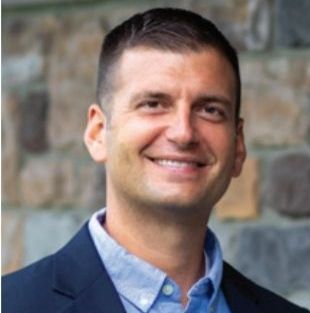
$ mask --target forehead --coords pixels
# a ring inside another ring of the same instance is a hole
[[[155,91],[179,92],[186,90],[193,93],[198,92],[204,92],[223,93],[234,98],[235,94],[235,77],[232,67],[225,57],[219,52],[213,48],[208,47],[197,52],[178,52],[164,51],[152,48],[142,47],[136,47],[124,51],[117,65],[117,69],[115,73],[115,91],[126,91],[130,93],[145,89],[151,89]]]

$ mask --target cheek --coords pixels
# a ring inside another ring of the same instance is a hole
[[[227,134],[220,137],[219,136],[218,144],[218,148],[224,153],[228,155],[230,155],[234,153],[235,145],[235,140],[233,136],[230,135],[232,134]]]
[[[143,119],[134,119],[128,118],[128,120],[123,119],[113,126],[108,136],[108,148],[107,146],[108,159],[113,162],[119,162],[128,161],[128,162],[137,157],[142,150],[153,142],[157,136],[159,132],[157,127],[150,121],[146,121]]]
[[[235,139],[231,130],[228,131],[227,129],[219,128],[215,128],[206,132],[208,134],[206,139],[209,146],[217,158],[218,160],[222,160],[225,161],[229,159],[231,159],[235,152]]]
[[[220,125],[217,126],[205,128],[203,133],[204,133],[205,140],[210,144],[210,147],[220,152],[226,152],[226,153],[234,147],[234,135],[232,130],[227,127],[223,127]]]
[[[164,128],[158,120],[150,118],[151,119],[141,118],[135,118],[129,122],[123,124],[122,130],[118,137],[119,141],[130,145],[129,149],[130,148],[141,150],[152,144],[156,139],[162,132],[163,127]]]

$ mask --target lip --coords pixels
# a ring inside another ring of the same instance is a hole
[[[207,165],[207,161],[205,158],[193,156],[179,155],[175,155],[168,154],[164,155],[146,155],[147,158],[154,162],[156,161],[165,160],[174,162],[187,163],[192,163],[197,164],[198,167],[201,167]]]
[[[172,173],[174,175],[189,177],[192,177],[192,175],[197,175],[201,170],[207,166],[207,162],[201,158],[178,156],[170,156],[172,155],[167,156],[161,156],[151,157],[147,156],[147,159],[158,168],[168,173]]]
[[[162,157],[158,157],[154,158],[149,158],[152,162],[156,163],[165,167],[174,167],[178,168],[189,167],[202,167],[206,165],[206,163],[199,160],[186,158],[163,157]]]

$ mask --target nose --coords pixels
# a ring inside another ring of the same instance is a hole
[[[191,114],[191,110],[186,108],[181,108],[176,111],[171,118],[169,125],[166,131],[166,136],[169,141],[174,143],[180,148],[185,149],[194,145],[198,143],[196,132]]]

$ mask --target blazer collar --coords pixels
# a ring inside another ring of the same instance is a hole
[[[117,292],[100,259],[95,248],[89,233],[87,224],[85,224],[75,237],[61,250],[55,254],[53,262],[53,289],[57,292],[67,297],[72,299],[69,306],[64,309],[61,313],[77,313],[81,312],[104,313],[126,313],[123,307]]]
[[[259,302],[254,292],[249,288],[249,284],[247,280],[239,273],[235,270],[228,264],[224,261],[224,269],[223,273],[222,286],[225,297],[233,313],[249,313],[247,312],[256,313],[264,313],[258,306]]]

